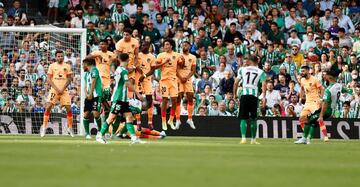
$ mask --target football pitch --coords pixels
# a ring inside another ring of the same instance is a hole
[[[179,187],[238,186],[327,186],[348,186],[360,186],[360,141],[354,141],[332,140],[326,143],[316,140],[310,145],[294,145],[292,139],[259,139],[260,145],[239,145],[240,138],[205,138],[183,137],[168,137],[163,140],[153,140],[143,145],[129,145],[129,140],[115,140],[107,145],[98,144],[95,140],[86,140],[82,137],[73,138],[66,136],[48,136],[42,139],[37,136],[12,136],[0,135],[0,185],[5,187],[33,187],[49,186],[53,187],[86,186],[164,186]]]

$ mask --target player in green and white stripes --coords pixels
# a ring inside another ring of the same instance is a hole
[[[126,53],[122,53],[120,56],[120,66],[117,67],[115,73],[115,85],[113,93],[111,100],[112,104],[109,116],[102,126],[99,136],[98,134],[95,140],[103,144],[107,144],[107,142],[104,138],[105,133],[108,131],[109,125],[113,124],[118,115],[122,116],[126,120],[125,124],[130,134],[131,138],[131,144],[138,143],[145,143],[138,139],[135,134],[135,130],[133,124],[133,116],[130,109],[127,93],[128,93],[128,89],[136,94],[140,101],[144,98],[136,91],[133,83],[129,80],[128,75],[128,71],[126,68],[128,65],[129,59],[129,55]]]
[[[177,1],[178,0],[161,0],[160,3],[161,8],[162,6],[162,10],[166,10],[170,7],[171,7],[175,9]]]
[[[251,144],[260,144],[256,141],[257,125],[256,121],[258,116],[257,111],[258,113],[258,98],[259,94],[258,85],[262,84],[263,99],[265,98],[266,90],[266,77],[264,71],[258,68],[258,61],[257,57],[250,57],[250,59],[246,60],[246,66],[239,68],[237,77],[235,80],[233,93],[236,97],[238,85],[241,80],[243,86],[242,95],[240,101],[240,109],[239,113],[241,132],[242,139],[240,143],[245,145],[246,141],[246,137],[247,121],[251,117]]]
[[[114,25],[118,25],[120,22],[124,22],[125,20],[129,19],[128,14],[127,16],[125,12],[123,12],[123,8],[121,4],[117,4],[116,7],[116,11],[112,14],[111,19],[114,24]]]
[[[96,66],[95,58],[91,57],[88,57],[83,60],[83,66],[85,73],[84,79],[85,83],[85,95],[86,93],[84,112],[84,117],[83,121],[85,132],[86,139],[91,139],[90,133],[89,130],[89,118],[91,111],[98,126],[98,130],[100,130],[101,126],[100,107],[102,96],[102,84],[101,77],[99,71]]]

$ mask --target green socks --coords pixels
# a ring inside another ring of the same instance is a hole
[[[135,136],[135,129],[133,125],[134,124],[128,123],[125,124],[127,129],[129,132],[131,136]]]
[[[311,127],[309,124],[305,124],[304,129],[304,138],[307,138],[309,134]]]
[[[120,117],[117,117],[115,120],[114,124],[113,122],[112,134],[115,134],[119,126],[120,122],[121,122]]]
[[[247,123],[246,120],[241,120],[240,123],[241,132],[241,136],[242,138],[246,138]]]
[[[108,130],[109,125],[108,125],[106,121],[105,122],[102,126],[100,131],[102,136],[106,135],[105,134]]]
[[[309,132],[309,139],[311,140],[313,138],[314,130],[315,132],[315,127],[311,126]]]
[[[89,131],[89,119],[85,118],[83,119],[83,123],[85,131],[85,135],[89,135],[90,134]]]
[[[251,120],[251,138],[254,139],[256,138],[257,128],[257,124],[256,120]]]
[[[95,123],[96,121],[98,131],[100,131],[102,126],[102,121],[101,117],[97,117],[99,118],[95,119]]]
[[[126,125],[123,125],[125,126],[121,129],[120,134],[121,135],[127,133],[128,130]]]

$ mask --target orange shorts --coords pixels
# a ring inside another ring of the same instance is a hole
[[[160,80],[160,86],[162,97],[178,97],[178,84],[176,80]]]
[[[62,106],[71,105],[71,99],[68,91],[66,89],[61,95],[57,94],[57,92],[55,90],[51,89],[48,96],[48,102],[49,102],[55,105],[57,101],[60,101],[60,105]]]
[[[109,77],[101,77],[102,84],[102,88],[104,91],[105,88],[109,88],[111,83],[111,81]]]
[[[193,81],[190,79],[185,83],[181,83],[180,79],[179,81],[178,79],[179,91],[181,93],[194,93],[193,85]]]
[[[301,112],[300,115],[300,117],[307,117],[311,114],[312,114],[316,111],[320,109],[320,103],[316,102],[312,103],[305,103],[304,107]]]
[[[136,75],[135,84],[135,88],[137,92],[141,92],[143,94],[148,95],[152,95],[153,92],[152,85],[151,77],[147,77],[141,82],[139,82],[139,79],[141,75],[137,74]]]

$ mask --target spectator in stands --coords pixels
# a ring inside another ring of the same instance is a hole
[[[24,10],[21,7],[21,1],[19,0],[14,0],[12,4],[13,7],[10,8],[7,13],[8,16],[16,17],[20,17],[18,18],[21,19],[26,18],[26,14]]]
[[[208,116],[219,116],[218,103],[216,100],[211,103],[211,107],[210,107],[208,112]]]
[[[30,95],[29,94],[29,88],[26,86],[25,85],[22,89],[22,94],[17,97],[16,102],[19,104],[24,101],[25,102],[25,106],[29,108],[30,107],[35,104],[34,98]]]
[[[73,28],[85,28],[85,27],[87,23],[87,22],[83,17],[83,10],[81,9],[77,9],[76,14],[77,12],[77,16],[72,18],[70,24],[72,29]]]
[[[235,35],[236,36],[240,37],[238,38],[243,38],[241,33],[238,30],[237,32],[236,25],[235,23],[231,23],[230,25],[230,29],[226,32],[224,39],[224,41],[226,44],[229,43],[233,43]]]
[[[216,72],[215,70],[215,73],[211,76],[211,80],[213,80],[213,82],[216,88],[217,87],[218,87],[220,83],[220,82],[225,76],[226,71],[225,70],[226,64],[225,62],[221,62],[219,65],[219,69],[218,67]],[[227,72],[229,72],[228,70]]]
[[[232,75],[229,71],[225,71],[224,74],[224,78],[222,79],[221,80],[219,84],[220,92],[218,93],[224,97],[224,94],[230,92],[232,92],[233,91],[234,79]]]
[[[281,72],[278,76],[278,81],[279,81],[274,88],[274,90],[275,90],[279,91],[281,98],[284,99],[286,98],[286,93],[290,92],[289,91],[289,87],[286,81],[286,75],[282,73]]]
[[[43,113],[45,112],[45,108],[43,104],[42,103],[42,98],[38,96],[38,97],[35,98],[35,104],[32,106],[31,107],[29,110],[30,112],[37,113]]]
[[[268,108],[272,108],[275,104],[280,104],[281,98],[280,92],[278,90],[274,90],[274,85],[273,81],[269,80],[268,82],[267,80],[266,95],[266,105]],[[263,93],[259,98],[262,99],[263,97]]]
[[[221,101],[219,104],[219,116],[231,116],[231,113],[227,112],[226,110],[226,106],[225,101]]]
[[[47,23],[49,23],[52,16],[53,16],[53,24],[59,24],[59,22],[57,22],[58,13],[59,1],[60,0],[49,0],[48,3],[47,21]]]
[[[354,33],[355,28],[351,20],[347,15],[343,15],[342,11],[340,7],[336,7],[338,8],[335,8],[335,14],[338,19],[339,23],[338,22],[339,27],[344,28],[346,33]]]
[[[269,62],[265,62],[264,65],[264,69],[263,69],[265,74],[267,78],[267,79],[271,79],[272,80],[276,79],[276,74],[271,68],[271,64]]]

